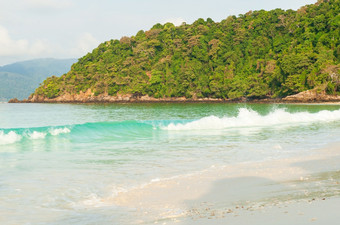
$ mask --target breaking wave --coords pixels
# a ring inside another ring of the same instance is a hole
[[[106,140],[119,141],[129,140],[136,139],[142,139],[148,137],[155,127],[152,122],[144,121],[119,121],[115,122],[100,122],[79,124],[69,125],[58,127],[41,127],[23,128],[1,129],[0,132],[0,145],[4,145],[11,144],[21,141],[28,140],[40,140],[62,136],[67,135],[67,138],[75,139],[78,141],[83,141],[87,142],[96,139],[100,139],[105,138]]]
[[[49,127],[43,127],[39,128],[26,128],[8,129],[0,130],[0,145],[4,145],[13,144],[17,142],[19,142],[25,139],[31,140],[35,140],[44,139],[49,136],[56,136],[61,134],[65,134],[71,132],[70,128],[64,127],[59,128]]]
[[[62,128],[51,128],[49,131],[49,132],[51,135],[56,136],[60,134],[64,134],[69,133],[72,131],[68,128],[66,127]]]
[[[0,131],[0,145],[12,144],[21,140],[22,137],[14,132],[15,131],[11,131],[7,133],[3,132],[5,131]]]
[[[57,136],[73,139],[78,142],[91,142],[95,140],[121,142],[151,139],[158,133],[164,131],[211,130],[218,130],[244,128],[282,127],[304,126],[315,123],[326,123],[340,121],[340,110],[329,111],[325,110],[314,113],[308,112],[289,112],[284,109],[276,109],[264,115],[252,110],[245,108],[240,108],[238,112],[235,116],[226,116],[221,118],[216,116],[210,116],[195,120],[182,119],[178,120],[160,120],[140,121],[134,120],[103,122],[98,122],[60,126],[56,127],[43,127],[8,129],[0,129],[0,145],[12,144],[24,140],[40,140],[59,137]]]
[[[31,132],[33,133],[28,134],[29,138],[34,139],[44,139],[46,137],[47,133],[35,131]]]
[[[288,112],[284,109],[277,109],[273,111],[266,115],[262,115],[255,111],[244,108],[240,108],[237,116],[231,117],[225,117],[221,118],[214,116],[210,116],[202,118],[201,119],[185,123],[171,123],[162,129],[169,130],[216,130],[232,128],[251,127],[264,127],[282,125],[286,125],[291,126],[300,125],[306,123],[314,123],[325,122],[340,121],[340,110],[330,111],[326,110],[320,111],[316,113],[304,112],[298,112],[294,113]]]

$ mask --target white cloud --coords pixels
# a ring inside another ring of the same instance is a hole
[[[89,33],[85,33],[79,37],[75,46],[77,46],[76,48],[72,49],[72,54],[77,55],[83,55],[88,53],[89,52],[90,52],[100,44],[100,41],[93,37],[93,35]]]
[[[30,41],[29,39],[18,39],[12,38],[9,32],[5,27],[0,25],[0,65],[2,65],[16,61],[24,60],[33,58],[56,57],[66,58],[71,57],[79,57],[84,55],[90,52],[100,44],[100,41],[95,38],[92,34],[88,33],[83,33],[79,38],[72,41],[69,40],[69,44],[62,45],[55,43],[51,43],[41,40]]]
[[[180,26],[183,22],[187,22],[182,18],[172,18],[165,20],[164,24],[165,23],[169,22],[174,24],[176,26]]]
[[[0,25],[0,56],[21,56],[25,55],[32,56],[37,56],[41,54],[41,53],[48,52],[48,49],[47,44],[40,40],[35,41],[32,43],[25,39],[21,39],[17,40],[12,39],[7,29],[4,27]]]
[[[73,5],[73,4],[71,1],[59,0],[58,1],[54,0],[29,0],[25,3],[29,6],[33,8],[42,9],[62,9],[67,8]]]

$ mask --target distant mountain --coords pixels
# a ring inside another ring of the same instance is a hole
[[[44,79],[53,75],[60,76],[67,72],[71,69],[71,65],[77,61],[77,59],[58,59],[46,58],[44,59],[40,59],[18,62],[0,67],[0,100],[4,101],[8,100],[12,98],[16,98],[20,99],[27,98],[39,85]]]

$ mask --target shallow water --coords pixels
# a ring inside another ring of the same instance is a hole
[[[144,223],[131,218],[136,209],[118,207],[101,200],[111,198],[120,193],[157,181],[178,176],[185,176],[221,166],[251,162],[259,162],[292,157],[308,156],[315,150],[340,141],[340,105],[295,105],[273,104],[215,104],[77,104],[0,104],[0,224],[125,224]]]

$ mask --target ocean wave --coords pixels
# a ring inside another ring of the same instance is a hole
[[[150,132],[154,131],[156,125],[151,124],[154,122],[142,121],[114,121],[110,122],[93,122],[89,123],[68,125],[60,126],[35,127],[27,128],[17,128],[1,129],[0,138],[1,145],[10,144],[21,140],[25,141],[30,140],[37,140],[48,139],[54,137],[68,135],[67,138],[87,141],[91,141],[95,139],[116,140],[120,141],[145,138],[149,136]]]
[[[52,136],[56,136],[60,134],[64,134],[72,132],[71,131],[69,128],[65,127],[63,128],[51,128],[49,131],[49,132]]]
[[[218,131],[226,129],[234,129],[242,128],[242,131],[260,129],[268,127],[285,128],[294,126],[307,125],[313,123],[326,123],[340,121],[340,110],[323,110],[315,113],[309,112],[290,112],[285,109],[277,108],[266,114],[260,114],[259,112],[246,108],[240,108],[238,112],[235,116],[224,116],[226,117],[209,116],[196,120],[183,119],[171,120],[133,120],[119,121],[97,122],[59,126],[40,127],[8,129],[1,129],[0,134],[0,145],[15,143],[23,139],[27,140],[46,139],[59,136],[65,137],[79,141],[90,142],[95,140],[116,141],[121,142],[135,140],[141,140],[153,138],[156,133],[165,131],[185,131],[189,130],[206,131]]]
[[[28,135],[30,139],[35,139],[33,140],[38,139],[44,139],[46,137],[47,133],[35,131],[32,131],[34,132],[28,134]]]
[[[3,145],[12,144],[21,140],[22,136],[20,135],[19,135],[13,131],[9,131],[8,133],[3,132],[5,131],[0,131],[0,145]]]
[[[71,132],[70,128],[64,127],[38,127],[34,128],[20,128],[6,129],[0,130],[0,145],[6,145],[15,143],[24,140],[33,140],[44,139],[48,137],[49,136],[57,136],[61,134],[66,134]]]
[[[167,130],[212,130],[218,130],[232,128],[266,127],[271,126],[283,125],[294,126],[300,124],[306,123],[329,122],[336,121],[340,120],[340,110],[330,111],[326,110],[320,111],[316,113],[304,112],[299,112],[293,113],[289,112],[284,109],[277,109],[273,111],[266,115],[262,115],[255,111],[245,108],[240,108],[237,116],[231,117],[225,117],[221,118],[214,116],[210,116],[199,119],[191,122],[183,123],[171,123],[168,125],[161,128]]]

